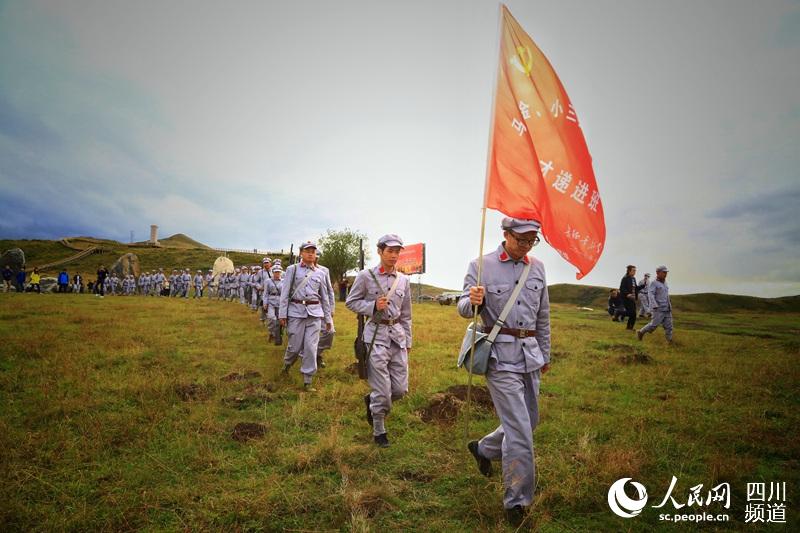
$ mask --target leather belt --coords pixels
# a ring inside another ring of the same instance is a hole
[[[380,321],[380,324],[385,325],[393,326],[395,324],[399,323],[399,319],[385,319]]]
[[[319,301],[305,300],[300,300],[292,299],[291,302],[294,303],[305,305],[315,305],[320,303]]]
[[[509,328],[501,327],[498,334],[509,335],[519,338],[524,338],[533,337],[537,335],[536,330],[527,329],[523,329]],[[492,326],[483,326],[483,333],[490,333],[493,328]]]

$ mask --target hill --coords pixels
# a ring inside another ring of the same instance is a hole
[[[699,293],[687,295],[671,295],[671,299],[674,309],[679,311],[702,312],[725,312],[740,311],[763,312],[800,312],[800,295],[776,298],[761,298],[757,297],[714,293]],[[610,287],[587,286],[571,284],[554,284],[549,287],[551,302],[605,309]]]
[[[153,247],[143,243],[127,244],[112,240],[84,236],[53,240],[0,240],[0,252],[13,248],[21,248],[25,253],[28,267],[50,264],[59,265],[42,271],[44,276],[55,276],[61,267],[65,267],[70,275],[79,273],[87,280],[91,280],[100,265],[111,266],[122,254],[135,253],[139,258],[143,270],[183,268],[207,270],[212,267],[214,260],[222,254],[182,233],[178,233],[159,241],[162,247]],[[713,313],[738,311],[753,312],[800,312],[800,295],[777,298],[767,298],[711,293],[684,295],[672,295],[674,310],[688,312],[709,312]],[[569,284],[555,284],[549,286],[551,302],[605,310],[610,287]],[[423,295],[433,297],[452,290],[425,284],[418,286],[412,277],[413,296]],[[260,255],[241,252],[228,252],[227,256],[237,265],[253,265],[260,261]],[[98,248],[95,252],[65,263],[61,262],[78,256],[79,252],[93,247]],[[284,262],[288,261],[288,254],[270,253],[272,258],[281,257]]]
[[[211,268],[215,259],[223,254],[182,234],[177,234],[161,241],[162,247],[121,243],[117,241],[87,237],[76,237],[59,240],[0,240],[0,252],[13,248],[21,248],[25,254],[28,268],[55,263],[57,266],[41,269],[42,276],[55,276],[63,266],[71,276],[77,273],[82,275],[85,281],[93,280],[100,265],[109,267],[121,256],[127,253],[134,253],[139,257],[141,268],[145,270],[183,268],[207,270]],[[241,252],[229,252],[225,254],[237,265],[254,265],[260,263],[261,255]],[[78,256],[80,251],[94,247],[98,249],[93,253],[65,263],[63,261]],[[279,253],[270,253],[271,258],[281,257],[283,261],[288,261],[288,255]]]
[[[160,246],[166,248],[189,249],[210,249],[212,248],[197,241],[182,233],[179,233],[163,239],[159,239]],[[150,246],[149,241],[143,241],[145,242],[134,243],[135,246]]]

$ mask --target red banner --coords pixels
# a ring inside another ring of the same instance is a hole
[[[416,243],[418,244],[405,245],[401,251],[396,266],[397,269],[407,275],[416,274],[421,274],[425,272],[425,243]]]
[[[500,52],[494,114],[494,120],[486,190],[485,205],[512,217],[540,220],[544,238],[565,259],[579,269],[576,278],[580,279],[593,269],[603,250],[605,239],[604,213],[589,154],[576,112],[559,79],[546,57],[503,5],[501,9]]]

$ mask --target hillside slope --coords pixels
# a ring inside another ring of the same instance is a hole
[[[680,311],[703,312],[724,312],[739,311],[772,312],[800,312],[800,295],[777,298],[762,298],[747,296],[712,293],[701,293],[686,295],[672,295],[671,299],[674,309]],[[610,288],[606,287],[576,285],[572,284],[556,284],[549,287],[551,301],[558,303],[605,309]]]

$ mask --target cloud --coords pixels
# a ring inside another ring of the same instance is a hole
[[[784,245],[793,247],[800,244],[800,218],[796,217],[798,207],[800,203],[800,187],[771,191],[747,198],[736,199],[709,212],[708,217],[725,221],[726,223],[739,222],[746,224],[752,234],[767,241],[778,241]]]

